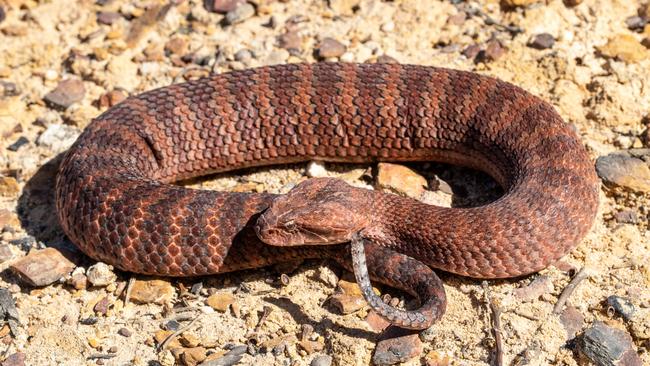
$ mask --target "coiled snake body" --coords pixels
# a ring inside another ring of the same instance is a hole
[[[231,72],[154,90],[129,98],[102,114],[88,126],[64,158],[57,177],[56,192],[57,212],[66,234],[85,254],[127,271],[172,276],[196,276],[257,267],[291,259],[330,256],[350,268],[349,241],[356,243],[357,253],[365,247],[369,276],[414,294],[424,303],[422,312],[386,316],[396,324],[421,329],[441,315],[445,305],[444,290],[429,267],[472,277],[497,278],[518,276],[540,270],[569,251],[588,232],[597,210],[598,186],[593,166],[575,133],[565,124],[549,104],[509,83],[471,73],[431,67],[390,64],[319,63],[283,65]],[[247,167],[305,161],[313,159],[342,162],[416,161],[431,160],[454,163],[486,171],[504,187],[505,195],[490,204],[472,208],[439,208],[389,194],[353,188],[335,179],[315,179],[300,184],[286,196],[258,193],[229,193],[187,189],[169,183],[195,176]]]

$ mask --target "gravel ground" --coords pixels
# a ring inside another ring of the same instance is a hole
[[[605,357],[629,365],[650,365],[650,131],[650,6],[640,2],[619,0],[507,0],[459,1],[285,0],[143,1],[0,0],[0,271],[0,316],[7,322],[0,330],[1,365],[186,365],[207,364],[304,365],[345,365],[386,364],[382,325],[360,299],[349,273],[326,261],[309,261],[299,266],[286,266],[190,280],[149,279],[116,271],[87,259],[64,237],[54,215],[53,182],[60,156],[92,118],[128,95],[209,74],[270,64],[319,61],[394,62],[441,66],[474,71],[513,82],[551,102],[580,135],[602,179],[600,212],[592,231],[578,247],[559,262],[540,273],[518,279],[485,283],[441,273],[450,302],[443,320],[419,336],[398,338],[394,350],[403,351],[406,365],[483,365],[496,363],[495,345],[500,344],[505,365],[565,365],[606,364]],[[218,175],[184,184],[209,189],[285,192],[306,176],[331,175],[360,186],[382,187],[441,205],[477,204],[499,194],[493,181],[478,173],[438,164],[381,167],[307,164]],[[565,306],[553,312],[559,296],[573,278],[583,276]],[[494,316],[489,304],[500,310],[499,342],[493,334]],[[383,171],[389,180],[412,182],[408,188],[381,183]],[[402,298],[403,294],[381,286],[378,291]],[[162,347],[166,336],[188,327]]]

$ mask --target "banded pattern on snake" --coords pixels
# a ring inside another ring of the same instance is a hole
[[[443,286],[429,267],[477,278],[499,278],[519,276],[540,270],[572,249],[591,227],[598,206],[598,183],[592,163],[576,135],[548,103],[506,82],[468,72],[415,65],[320,63],[282,65],[231,72],[162,88],[128,98],[93,120],[66,154],[57,177],[56,192],[57,212],[66,234],[85,254],[129,272],[170,276],[197,276],[257,267],[297,258],[332,257],[350,269],[349,242],[354,239],[364,241],[369,276],[420,297],[428,319],[402,317],[391,321],[403,326],[421,329],[443,314],[445,303]],[[490,204],[471,208],[439,208],[391,194],[354,188],[333,179],[307,180],[282,197],[265,193],[230,193],[196,190],[175,186],[172,182],[201,175],[249,167],[314,160],[342,162],[411,161],[432,160],[453,163],[486,171],[504,187],[505,195]]]

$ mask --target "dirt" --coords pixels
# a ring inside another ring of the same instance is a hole
[[[175,355],[157,350],[153,335],[176,313],[170,305],[124,303],[118,288],[133,276],[122,272],[112,286],[77,290],[63,281],[41,288],[31,288],[6,269],[33,248],[55,247],[70,253],[78,266],[86,268],[94,262],[74,250],[53,216],[52,186],[59,155],[92,118],[107,108],[99,104],[100,95],[117,90],[132,94],[214,72],[288,62],[315,62],[320,41],[328,37],[346,46],[339,61],[372,62],[387,55],[402,63],[442,66],[479,72],[517,84],[551,102],[568,123],[574,126],[593,159],[620,150],[649,147],[643,137],[650,117],[650,51],[642,43],[650,28],[629,30],[625,20],[646,10],[638,2],[586,0],[575,6],[559,0],[519,2],[530,5],[509,7],[494,0],[474,1],[254,0],[255,14],[226,26],[225,15],[209,12],[202,1],[175,1],[169,4],[153,1],[0,0],[7,18],[0,21],[0,175],[16,180],[3,182],[0,197],[1,244],[8,246],[15,257],[0,264],[0,287],[9,289],[16,301],[23,331],[0,337],[0,359],[17,352],[25,353],[27,365],[151,365],[172,363]],[[648,333],[638,330],[650,324],[650,241],[648,233],[650,194],[603,186],[596,224],[581,244],[558,264],[531,276],[486,283],[442,273],[449,304],[444,318],[421,336],[425,352],[406,364],[418,365],[447,357],[450,365],[493,365],[495,343],[486,295],[500,305],[505,364],[557,365],[585,365],[574,340],[552,308],[575,271],[586,266],[591,274],[570,297],[569,303],[584,319],[580,330],[599,320],[630,333],[643,364],[650,364]],[[308,261],[290,273],[288,285],[279,285],[279,273],[272,268],[191,280],[171,280],[176,307],[191,306],[200,316],[190,330],[209,352],[220,352],[229,344],[257,344],[276,337],[299,332],[304,323],[314,326],[313,340],[325,348],[309,355],[292,341],[280,352],[246,354],[240,364],[273,365],[308,365],[317,354],[330,354],[335,365],[368,365],[379,335],[364,319],[368,309],[344,316],[326,302],[344,271],[328,261]],[[200,188],[284,192],[306,177],[307,164],[226,174],[186,183]],[[479,197],[489,196],[490,181],[480,174],[437,164],[413,165],[425,177],[437,176]],[[63,111],[42,99],[66,79],[83,80],[82,98]],[[361,186],[371,187],[373,166],[326,165],[327,175],[340,176]],[[643,317],[630,322],[608,312],[605,301],[610,294],[629,298]],[[541,276],[547,276],[553,288],[531,301],[521,301],[512,292]],[[203,303],[209,291],[233,292],[239,311],[218,312]],[[533,36],[547,32],[556,40],[550,48],[542,50],[527,46]],[[278,38],[286,32],[298,32],[290,50],[281,49]],[[108,295],[110,306],[106,315],[96,316],[93,306]],[[619,211],[634,211],[638,220],[629,224],[616,219]],[[111,25],[97,23],[99,12],[117,12],[119,17],[107,16]],[[199,295],[188,296],[186,289],[198,282],[204,283]],[[484,56],[465,57],[469,46],[481,47]],[[263,324],[255,329],[265,306],[273,309]],[[15,150],[8,148],[23,136],[29,141]],[[133,332],[129,338],[117,333],[124,326]],[[95,354],[111,354],[112,359],[91,359]],[[97,316],[96,323],[87,325],[82,320]],[[405,296],[382,286],[380,291]],[[434,202],[455,202],[441,198]]]

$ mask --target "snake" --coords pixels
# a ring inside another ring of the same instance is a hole
[[[130,96],[92,120],[65,154],[56,177],[56,212],[65,234],[84,254],[128,272],[175,277],[201,276],[262,267],[281,262],[313,258],[331,258],[353,272],[370,307],[393,324],[410,329],[425,329],[442,316],[447,305],[444,288],[434,269],[466,277],[489,279],[519,277],[542,270],[572,250],[590,230],[597,212],[599,185],[593,163],[573,127],[565,122],[548,102],[510,83],[476,73],[431,66],[378,63],[366,64],[324,62],[275,65],[216,74]],[[336,178],[312,178],[298,184],[286,194],[200,190],[176,184],[198,176],[255,167],[311,161],[358,163],[437,161],[487,172],[503,189],[501,197],[477,207],[438,207],[395,194],[354,187]],[[414,295],[421,307],[409,310],[388,306],[371,290],[369,278]]]

